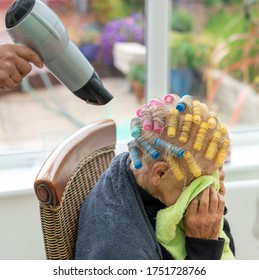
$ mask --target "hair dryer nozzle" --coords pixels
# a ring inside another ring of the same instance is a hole
[[[75,95],[84,100],[88,103],[90,104],[97,105],[104,105],[110,101],[113,97],[105,88],[102,84],[100,79],[96,72],[94,72],[92,76],[86,84],[80,89],[74,92]]]
[[[11,28],[15,26],[21,22],[30,12],[35,4],[35,0],[17,0],[11,4],[8,9],[5,18],[5,23],[7,28]]]

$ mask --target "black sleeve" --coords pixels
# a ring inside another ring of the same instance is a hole
[[[224,222],[223,229],[226,234],[230,240],[230,244],[229,244],[231,251],[232,251],[234,256],[235,256],[235,248],[233,236],[232,236],[229,224],[227,220],[225,219],[227,218],[224,218]]]
[[[217,240],[208,240],[195,238],[187,237],[185,238],[186,246],[186,251],[187,255],[185,259],[188,260],[220,260],[222,255],[224,244],[224,239],[220,238]]]

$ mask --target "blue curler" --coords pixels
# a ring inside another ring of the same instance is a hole
[[[189,95],[186,93],[182,93],[181,95],[180,93],[180,98],[182,98],[186,95]]]
[[[185,110],[188,105],[189,108],[192,104],[192,96],[189,95],[185,93],[180,96],[181,98],[176,105],[176,109],[181,113],[181,112],[185,111]]]
[[[134,147],[134,142],[132,141],[128,143],[128,147],[131,158],[133,162],[134,168],[137,169],[141,169],[142,167],[142,163],[139,157],[139,154],[135,146]]]
[[[159,158],[160,156],[160,152],[155,150],[154,148],[145,141],[138,138],[137,140],[136,138],[137,143],[151,158],[155,160]]]
[[[176,109],[180,112],[182,112],[186,109],[186,105],[185,104],[181,102],[182,103],[180,103],[176,105]]]
[[[165,141],[159,138],[156,138],[153,143],[154,143],[155,146],[162,150],[167,151],[171,154],[179,158],[182,158],[184,153],[184,150]]]

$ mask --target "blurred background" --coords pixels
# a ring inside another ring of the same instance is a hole
[[[0,259],[44,259],[42,240],[36,198],[33,191],[33,181],[41,165],[56,145],[81,127],[94,121],[106,118],[115,119],[117,126],[118,152],[125,150],[126,143],[129,138],[129,123],[139,105],[155,97],[160,97],[169,92],[180,93],[189,93],[207,103],[211,110],[215,111],[231,132],[232,148],[229,160],[225,167],[227,188],[228,216],[237,244],[237,258],[242,259],[259,259],[259,160],[258,156],[259,146],[259,2],[251,0],[151,0],[147,1],[141,0],[49,0],[44,2],[58,15],[66,27],[70,37],[95,68],[106,88],[114,95],[114,99],[105,106],[96,107],[83,102],[72,94],[51,75],[46,68],[40,70],[35,68],[20,86],[9,92],[0,92],[0,219],[1,223],[0,240]],[[159,67],[152,64],[154,53],[157,58],[166,54],[166,72],[165,91],[156,91],[150,86],[159,74]],[[12,43],[5,29],[5,14],[12,1],[0,0],[0,43]],[[166,33],[166,40],[159,39],[159,29]],[[156,9],[168,16],[160,19]]]

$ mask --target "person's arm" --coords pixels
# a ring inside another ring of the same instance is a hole
[[[186,237],[185,241],[186,247],[186,251],[187,255],[185,259],[188,260],[196,260],[200,259],[205,260],[216,260],[221,258],[223,248],[224,244],[224,241],[221,237],[217,240],[209,240],[192,238]],[[226,234],[230,240],[230,248],[233,253],[234,256],[235,254],[235,247],[233,238],[231,233],[229,224],[225,217],[224,218],[224,222],[223,229]],[[224,215],[228,214],[227,213],[227,210],[225,206]]]
[[[24,46],[11,44],[4,44],[0,46],[0,90],[10,90],[22,82],[22,80],[32,69],[31,63],[40,68],[43,68],[43,63],[39,55],[29,48]]]

